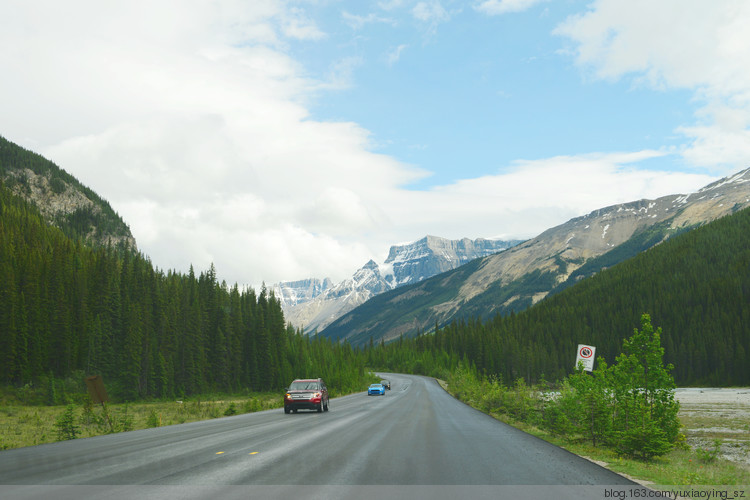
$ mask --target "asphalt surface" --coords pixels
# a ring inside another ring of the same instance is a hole
[[[285,415],[281,409],[173,426],[62,442],[0,452],[0,498],[205,498],[258,498],[300,496],[319,498],[496,498],[500,495],[518,498],[603,498],[614,495],[617,489],[639,487],[628,480],[597,465],[500,422],[452,398],[431,378],[385,374],[393,386],[384,396],[367,396],[365,392],[331,400],[329,413],[304,412]]]

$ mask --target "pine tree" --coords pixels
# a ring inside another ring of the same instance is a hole
[[[611,441],[612,411],[612,400],[611,381],[606,362],[600,358],[596,369],[590,374],[581,369],[567,379],[573,391],[563,395],[563,400],[567,398],[575,400],[575,411],[569,412],[579,433],[591,440],[593,446],[600,444],[605,444]],[[572,405],[571,401],[563,401],[563,404]]]
[[[671,373],[672,365],[663,365],[664,350],[660,344],[661,328],[654,330],[649,314],[643,314],[641,318],[641,330],[635,330],[633,336],[623,341],[623,352],[611,370],[616,404],[616,412],[615,421],[617,448],[621,453],[648,458],[666,453],[671,450],[679,432],[679,422],[677,415],[679,404],[674,398],[673,390],[675,386]]]

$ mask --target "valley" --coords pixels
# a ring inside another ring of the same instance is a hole
[[[368,262],[349,279],[337,284],[327,279],[299,280],[258,294],[219,281],[216,269],[184,275],[160,271],[133,247],[114,249],[108,243],[73,243],[87,234],[66,218],[49,220],[35,206],[47,198],[21,197],[16,191],[2,190],[3,239],[17,244],[2,246],[0,294],[6,299],[0,306],[5,362],[2,375],[9,388],[23,387],[37,404],[56,405],[72,396],[82,374],[98,370],[111,383],[114,397],[125,401],[190,396],[252,388],[279,390],[299,372],[321,374],[343,393],[358,390],[371,367],[430,376],[454,375],[469,366],[481,384],[497,379],[519,387],[544,378],[562,382],[571,369],[564,355],[576,341],[598,346],[597,354],[611,362],[639,314],[653,309],[657,326],[665,325],[662,341],[678,382],[744,385],[748,379],[746,322],[731,315],[746,318],[749,182],[747,169],[693,193],[606,207],[548,230],[528,241],[452,240],[429,236],[408,245],[394,245],[385,263]],[[691,452],[700,457],[724,456],[739,463],[747,453],[747,432],[740,423],[747,412],[747,403],[696,402],[687,398],[682,415]],[[320,298],[359,299],[347,313],[339,301],[333,309],[341,313],[324,331],[297,329],[283,307],[311,304]],[[721,331],[723,351],[706,341]],[[45,376],[33,378],[31,367],[47,367]],[[42,418],[28,417],[41,433]],[[210,417],[220,416],[221,408],[210,406]],[[49,185],[41,176],[34,185]]]
[[[0,498],[319,498],[331,499],[550,498],[750,498],[750,29],[750,1],[662,2],[507,0],[281,0],[148,3],[40,0],[0,2],[0,405]]]

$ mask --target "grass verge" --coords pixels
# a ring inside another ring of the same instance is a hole
[[[46,382],[36,388],[29,384],[20,388],[0,386],[0,451],[70,439],[91,437],[104,434],[179,424],[283,407],[282,391],[257,393],[249,392],[232,395],[206,394],[180,400],[120,403],[107,403],[106,407],[92,404],[80,377],[70,377],[62,381],[56,381],[51,385],[58,388],[54,397],[43,389],[51,386]],[[380,380],[374,373],[367,372],[361,382],[363,387]],[[334,398],[351,392],[330,388],[330,397]],[[67,405],[45,405],[44,401],[67,401]]]
[[[90,404],[59,406],[33,406],[5,404],[0,408],[0,450],[30,446],[63,440],[72,436],[83,438],[104,434],[184,423],[282,407],[283,403],[279,392],[269,393],[257,393],[240,397],[193,398],[180,401],[143,402],[108,404],[104,407]]]

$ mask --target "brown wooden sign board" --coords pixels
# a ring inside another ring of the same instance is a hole
[[[86,377],[85,381],[87,386],[88,392],[94,403],[97,404],[108,402],[108,397],[104,385],[102,377],[99,375],[92,376]]]

